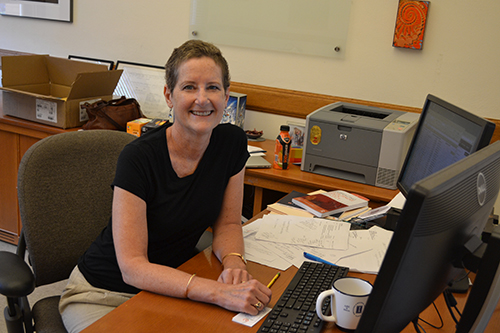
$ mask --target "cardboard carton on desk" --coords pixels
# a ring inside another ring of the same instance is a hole
[[[162,125],[168,121],[164,119],[161,119],[139,118],[139,119],[134,120],[127,123],[127,133],[132,134],[138,137],[142,136],[143,135],[149,131]]]
[[[127,133],[140,137],[141,135],[141,131],[143,126],[150,122],[153,119],[147,118],[140,118],[127,122]]]
[[[2,79],[3,109],[5,114],[60,128],[70,128],[84,125],[88,120],[86,112],[79,106],[86,102],[91,103],[100,99],[111,100],[113,92],[122,72],[121,70],[109,71],[106,65],[101,65],[53,57],[46,55],[23,55],[21,56],[8,56],[2,57]]]
[[[152,119],[151,121],[144,125],[141,129],[141,135],[143,135],[149,131],[165,124],[168,121],[165,119]]]

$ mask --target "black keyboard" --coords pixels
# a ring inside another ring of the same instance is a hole
[[[282,333],[288,332],[293,333],[319,333],[323,325],[323,321],[319,319],[316,313],[316,300],[318,295],[323,291],[332,288],[333,282],[340,277],[345,277],[349,270],[347,267],[335,266],[319,263],[309,262],[304,262],[257,332]],[[330,296],[324,301],[322,312],[328,315],[330,306]]]

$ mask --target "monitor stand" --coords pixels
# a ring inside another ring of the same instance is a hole
[[[486,247],[481,247],[480,251],[484,250],[482,256],[474,254],[480,259],[475,280],[473,286],[469,295],[460,320],[457,326],[456,333],[477,332],[483,332],[487,325],[500,299],[500,226],[496,225],[493,229],[487,243]]]

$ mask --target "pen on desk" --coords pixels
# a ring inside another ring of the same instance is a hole
[[[319,262],[330,265],[334,266],[338,266],[334,264],[323,259],[313,255],[306,252],[303,253],[305,258]]]
[[[272,286],[279,277],[280,276],[280,272],[279,271],[269,283],[267,286],[269,288],[273,287]]]

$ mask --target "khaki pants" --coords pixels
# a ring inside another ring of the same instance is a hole
[[[71,274],[67,285],[63,291],[59,305],[59,309],[65,326],[68,332],[72,333],[81,331],[135,295],[133,294],[115,292],[93,287],[85,278],[76,266]]]

